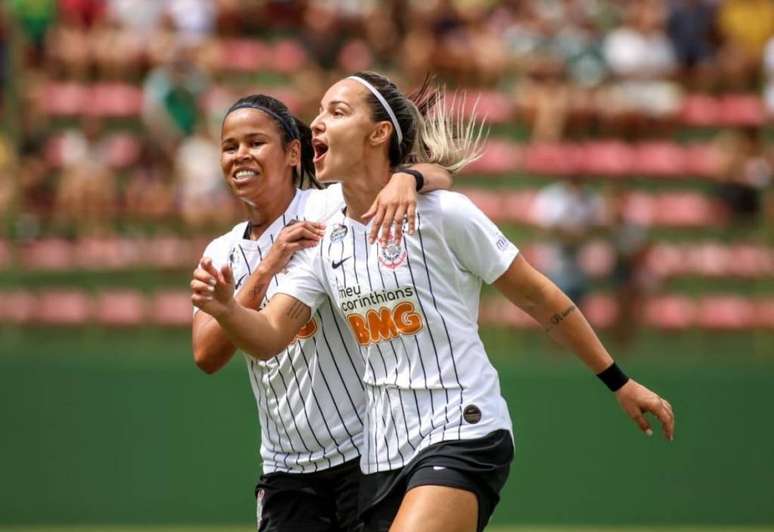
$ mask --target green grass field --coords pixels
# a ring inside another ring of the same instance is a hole
[[[203,375],[191,362],[189,333],[185,330],[155,329],[132,330],[0,327],[0,530],[26,531],[247,530],[255,508],[251,493],[259,469],[256,412],[243,363],[237,359],[216,376]],[[517,455],[490,530],[555,532],[572,530],[633,531],[764,530],[774,524],[774,426],[770,412],[774,397],[774,336],[770,333],[717,334],[695,331],[679,334],[646,334],[628,352],[616,351],[620,362],[633,375],[670,398],[678,417],[675,442],[645,438],[618,409],[612,397],[580,364],[535,333],[487,329],[482,336],[497,367],[516,429]],[[56,528],[67,523],[86,523],[90,526]],[[37,525],[31,528],[10,528],[21,524]],[[165,525],[146,528],[148,521]]]
[[[487,532],[631,532],[762,532],[774,530],[773,527],[734,526],[725,526],[679,527],[659,526],[647,527],[641,526],[619,527],[591,527],[587,526],[573,527],[549,527],[537,525],[531,525],[506,527],[498,526],[487,528]],[[0,526],[0,531],[7,532],[245,532],[254,531],[255,527],[250,525],[240,526],[201,526],[197,525],[181,526],[138,526],[132,527],[120,526],[100,525],[98,526],[55,526],[37,527],[33,526],[5,527]]]

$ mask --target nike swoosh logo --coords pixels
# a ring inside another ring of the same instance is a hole
[[[350,258],[352,257],[350,256],[347,257],[338,261],[332,260],[331,264],[333,269],[336,269],[340,267],[343,263],[344,262]]]

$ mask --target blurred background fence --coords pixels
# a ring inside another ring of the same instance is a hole
[[[379,69],[408,90],[432,72],[492,126],[486,154],[456,178],[456,185],[500,225],[529,258],[578,301],[623,365],[671,399],[678,413],[678,440],[672,445],[642,440],[580,365],[550,346],[528,318],[488,289],[482,298],[481,323],[519,431],[519,451],[496,523],[774,523],[774,242],[771,181],[774,164],[774,2],[770,0],[534,0],[328,1],[230,0],[3,0],[0,9],[0,432],[0,523],[247,522],[252,514],[251,485],[258,473],[256,416],[242,367],[236,362],[216,377],[200,376],[190,360],[188,277],[206,242],[230,227],[242,215],[220,176],[218,135],[223,112],[235,98],[259,91],[277,96],[302,118],[311,121],[326,87],[349,71]]]

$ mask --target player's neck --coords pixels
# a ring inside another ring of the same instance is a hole
[[[357,171],[349,176],[347,180],[342,183],[342,190],[346,205],[346,213],[349,218],[364,224],[363,216],[371,206],[379,193],[388,182],[391,174],[389,164],[386,160],[378,160],[369,164],[365,164]]]
[[[246,234],[250,239],[257,240],[266,230],[269,226],[287,210],[295,195],[296,191],[295,186],[282,195],[281,199],[277,197],[269,198],[262,198],[252,204],[245,203],[247,211],[248,227]]]

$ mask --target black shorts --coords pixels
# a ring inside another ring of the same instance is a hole
[[[312,473],[292,473],[278,472],[262,475],[255,489],[258,514],[258,530],[262,532],[316,532],[353,531],[357,529],[358,519],[358,491],[362,475],[359,468],[359,460],[352,460],[332,468]]]
[[[514,454],[513,442],[510,433],[505,430],[497,430],[482,438],[439,442],[423,450],[408,464],[401,469],[362,476],[360,508],[363,532],[382,532],[388,530],[397,513],[406,492],[415,487],[425,485],[445,486],[467,490],[475,494],[478,501],[478,531],[484,530],[499,500],[499,494],[506,481]]]

